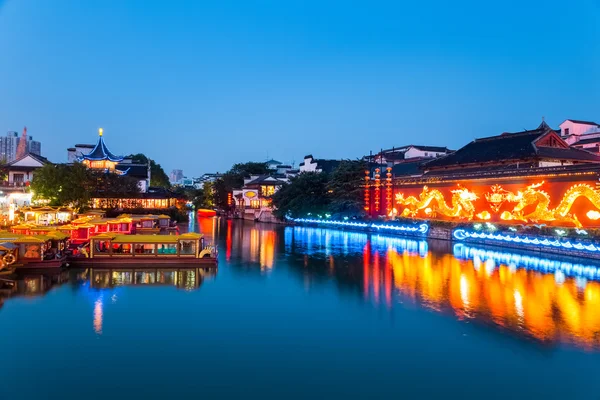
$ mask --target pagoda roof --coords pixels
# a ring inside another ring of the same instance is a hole
[[[100,133],[97,143],[90,153],[86,155],[82,155],[81,160],[96,161],[108,160],[114,162],[119,162],[123,161],[124,157],[115,155],[109,150],[105,143],[101,134]]]

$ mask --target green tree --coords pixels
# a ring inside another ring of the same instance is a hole
[[[272,196],[272,200],[274,208],[274,215],[282,220],[287,216],[294,218],[303,217],[310,213],[316,215],[325,215],[328,211],[330,204],[330,196],[328,192],[328,175],[325,173],[309,172],[307,173],[302,173],[295,177],[291,178],[290,182],[284,185]]]
[[[157,163],[143,154],[140,153],[136,154],[132,154],[127,156],[131,158],[134,163],[143,164],[147,165],[150,161],[150,174],[151,172],[150,186],[155,187],[160,187],[164,188],[169,189],[171,186],[169,178],[163,169],[160,164]]]
[[[329,209],[330,213],[338,218],[343,217],[359,217],[364,216],[364,172],[367,167],[365,162],[358,160],[344,160],[339,165],[332,173],[327,186],[332,199]]]
[[[31,189],[34,194],[34,198],[49,200],[51,205],[70,205],[76,208],[82,208],[87,206],[91,197],[92,189],[95,185],[95,178],[85,166],[79,163],[72,164],[74,165],[60,164],[47,164],[37,170],[31,184]]]
[[[94,194],[98,194],[106,196],[124,196],[138,193],[140,192],[140,188],[138,184],[138,180],[129,176],[90,170],[89,173],[95,183],[94,185],[90,187],[90,191]]]

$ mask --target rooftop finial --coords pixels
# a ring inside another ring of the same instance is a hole
[[[101,128],[99,128],[98,133],[99,131],[99,136],[103,136],[103,129]]]

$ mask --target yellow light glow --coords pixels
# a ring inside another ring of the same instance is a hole
[[[101,128],[99,128],[98,133],[99,131],[99,136],[103,136],[103,129]]]
[[[489,220],[491,218],[491,214],[487,211],[482,211],[482,212],[477,214],[476,216],[481,219],[484,220]]]
[[[587,215],[588,218],[592,220],[596,220],[600,219],[600,212],[593,210],[592,211],[588,211],[586,215]]]

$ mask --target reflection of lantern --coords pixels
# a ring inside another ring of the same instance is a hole
[[[375,172],[375,212],[379,212],[380,206],[380,169],[376,167]]]
[[[364,200],[365,204],[364,208],[367,213],[369,212],[370,208],[370,194],[369,189],[370,191],[369,184],[369,179],[370,181],[369,175],[369,171],[365,169],[365,187]]]
[[[391,167],[387,167],[386,180],[386,213],[389,217],[390,216],[392,212],[392,178]]]

